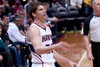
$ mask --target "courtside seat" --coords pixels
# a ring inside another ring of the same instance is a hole
[[[57,12],[59,16],[60,20],[61,18],[65,18],[69,16],[68,11],[67,12],[66,8],[62,7],[59,7],[57,10]]]
[[[67,21],[65,20],[70,21],[76,19],[69,16],[71,15],[69,14],[67,9],[66,11],[66,8],[63,7],[59,7],[57,10],[57,13],[60,20],[58,21]]]
[[[70,17],[78,17],[79,15],[78,9],[74,6],[70,6],[66,8],[68,11]]]
[[[86,18],[84,17],[80,16],[79,12],[77,8],[78,7],[72,6],[70,6],[65,9],[67,9],[70,16],[71,17],[75,19],[80,21],[81,19],[82,21]]]
[[[57,10],[54,8],[49,8],[48,11],[52,16],[53,17],[58,17]]]
[[[70,17],[74,19],[74,23],[72,20],[73,24],[73,27],[75,31],[78,30],[82,29],[81,28],[82,22],[84,22],[85,19],[86,18],[80,15],[78,10],[77,7],[73,6],[70,6],[65,9],[67,9],[70,16]]]

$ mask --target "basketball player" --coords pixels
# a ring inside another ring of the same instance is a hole
[[[34,19],[34,22],[33,22],[28,30],[27,35],[28,40],[32,43],[32,47],[33,46],[35,51],[33,52],[32,53],[32,67],[55,67],[54,63],[56,58],[57,61],[61,61],[67,64],[68,62],[70,66],[71,67],[76,67],[76,63],[73,62],[63,57],[54,50],[58,49],[63,50],[69,47],[68,43],[64,42],[60,42],[56,44],[53,44],[52,46],[52,38],[51,31],[49,27],[45,25],[45,21],[47,16],[46,15],[46,11],[43,5],[41,4],[43,3],[37,2],[33,3],[30,3],[29,6],[29,12],[30,16]]]

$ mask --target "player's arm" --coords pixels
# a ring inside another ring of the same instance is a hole
[[[63,47],[61,48],[67,47],[66,44],[68,43],[62,42],[61,42],[51,46],[41,46],[41,42],[40,38],[41,40],[40,36],[40,32],[38,28],[34,26],[30,28],[29,27],[28,34],[28,38],[32,44],[37,54],[42,54],[47,53],[51,51],[56,49],[57,48]]]
[[[55,57],[56,61],[59,61],[66,64],[69,63],[70,67],[77,67],[77,64],[64,57],[60,55],[60,54],[55,51],[53,51],[54,53],[54,59]]]
[[[28,34],[29,39],[33,46],[37,54],[42,54],[47,53],[58,48],[64,49],[65,48],[69,46],[66,42],[60,42],[56,44],[49,46],[41,46],[41,42],[40,38],[41,40],[40,36],[40,32],[38,28],[34,26],[30,28],[29,27]]]

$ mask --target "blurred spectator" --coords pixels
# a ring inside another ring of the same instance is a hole
[[[71,6],[75,6],[79,8],[82,8],[82,2],[84,1],[80,0],[70,0],[70,4]]]
[[[6,67],[13,67],[13,64],[12,57],[9,50],[8,49],[7,45],[5,44],[1,38],[2,30],[2,25],[0,23],[0,55],[2,55],[3,59],[3,66]],[[10,59],[10,63],[9,61]]]
[[[0,5],[3,4],[2,0],[0,0]]]
[[[92,14],[93,12],[93,10],[91,4],[92,0],[83,0],[84,8],[86,17],[87,16],[88,16]]]
[[[28,15],[26,19],[26,23],[25,27],[26,31],[28,30],[33,20],[32,19],[29,15]]]
[[[7,0],[11,8],[15,3],[15,0]]]
[[[5,45],[3,41],[1,40],[2,28],[2,24],[0,24],[0,41],[2,41],[1,43],[3,42],[3,43],[4,44],[0,44],[0,55],[2,51],[3,52],[4,52],[8,50],[7,46]]]
[[[70,0],[65,0],[65,7],[71,6],[70,5]]]
[[[52,0],[50,4],[50,7],[55,8],[61,7],[62,5],[56,0]]]
[[[12,8],[10,6],[8,2],[8,0],[4,0],[3,3],[5,10],[5,15],[11,15],[12,13]]]
[[[26,12],[23,8],[21,11],[20,9],[19,15],[22,19],[23,24],[20,26],[19,27],[20,33],[25,36],[26,36],[25,28],[26,24],[25,19],[26,21]]]
[[[23,6],[19,3],[21,2],[16,2],[15,5],[12,6],[12,8],[14,13],[18,12],[23,9]]]
[[[5,14],[5,10],[4,5],[0,5],[0,18],[2,19]]]
[[[4,42],[5,42],[8,47],[9,44],[13,44],[12,43],[9,38],[7,32],[9,21],[9,17],[7,16],[3,16],[2,27],[2,33],[1,37]]]
[[[83,16],[84,11],[83,10],[83,5],[82,7],[83,3],[83,0],[70,0],[70,5],[76,7],[78,10],[80,15]]]
[[[22,35],[25,36],[26,36],[25,28],[24,25],[20,25],[22,26],[19,26],[19,30]]]
[[[25,36],[20,33],[19,27],[22,25],[23,25],[23,18],[20,16],[15,16],[15,18],[14,22],[10,23],[9,22],[8,30],[9,31],[7,31],[10,39],[13,43],[13,45],[17,48],[18,54],[17,58],[19,58],[19,67],[21,65],[26,67],[27,65],[25,57],[24,58],[21,54],[21,49],[20,51],[21,47],[25,46]],[[16,32],[16,33],[15,34],[15,32]],[[24,53],[25,53],[25,52],[24,51]],[[23,58],[25,59],[22,59]],[[22,60],[23,60],[23,61],[22,62]]]
[[[56,0],[64,7],[65,7],[66,0]]]
[[[29,16],[27,16],[27,24],[31,25],[32,21],[33,21],[31,17]]]
[[[28,0],[28,1],[24,6],[25,11],[26,9],[26,13],[28,16],[28,9],[29,3],[34,2],[32,0]]]
[[[16,42],[20,42],[25,43],[25,36],[23,36],[20,32],[18,27],[22,25],[23,24],[22,20],[23,22],[23,19],[19,17],[15,17],[15,21],[10,23],[9,22],[8,30],[8,34],[13,43]],[[16,31],[16,35],[15,33]]]
[[[7,27],[10,21],[9,16],[4,15],[3,18],[3,25],[4,23]]]
[[[4,16],[3,19],[3,25],[2,30],[3,28],[2,32],[2,36],[1,37],[3,41],[4,41],[9,48],[12,55],[13,61],[13,65],[16,67],[20,66],[19,65],[19,53],[17,51],[16,47],[12,45],[13,43],[9,38],[7,31],[9,23],[9,17],[8,16]]]

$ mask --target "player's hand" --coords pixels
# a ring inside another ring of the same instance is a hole
[[[56,45],[58,49],[65,49],[69,47],[70,47],[68,43],[62,41],[56,44]]]

